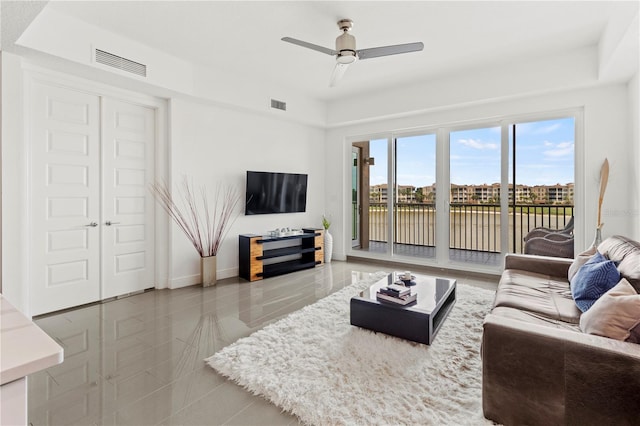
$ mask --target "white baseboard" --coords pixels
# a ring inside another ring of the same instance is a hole
[[[336,252],[332,253],[332,259],[342,261],[346,261],[347,259],[347,258],[346,254],[342,253],[334,253]]]
[[[201,276],[200,274],[191,275],[170,279],[168,288],[173,289],[181,288],[190,286],[194,285],[198,285],[202,283]],[[238,276],[238,268],[231,268],[223,270],[217,270],[217,279],[219,280]]]
[[[202,283],[200,274],[194,274],[196,275],[182,276],[184,277],[174,278],[170,279],[168,288],[173,289],[181,288],[186,287]]]

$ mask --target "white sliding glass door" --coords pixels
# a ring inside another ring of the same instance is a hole
[[[477,124],[398,133],[352,144],[367,150],[359,162],[353,157],[354,164],[361,164],[362,172],[352,174],[352,190],[360,188],[359,214],[353,214],[352,225],[361,227],[358,243],[353,249],[413,262],[421,262],[430,265],[464,264],[471,269],[496,270],[502,265],[503,256],[510,252],[523,253],[525,235],[532,229],[540,226],[571,232],[573,223],[576,164],[575,145],[578,111],[571,111],[551,118],[540,117],[494,121]]]

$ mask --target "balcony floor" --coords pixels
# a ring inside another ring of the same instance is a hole
[[[451,261],[471,263],[483,265],[496,266],[500,265],[502,257],[500,253],[477,251],[473,250],[449,249],[449,256]],[[396,255],[413,257],[428,258],[435,258],[435,247],[395,243],[394,246],[394,252]],[[355,248],[353,249],[375,253],[387,253],[388,243],[376,241],[370,241],[368,249]]]

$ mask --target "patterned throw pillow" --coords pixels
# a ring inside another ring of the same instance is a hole
[[[572,295],[577,306],[582,312],[586,312],[595,302],[602,295],[617,284],[620,280],[620,275],[614,262],[606,259],[601,253],[597,252],[594,256],[580,268],[571,281],[570,284]]]
[[[619,283],[599,298],[588,311],[581,315],[580,320],[580,327],[583,332],[602,336],[623,341],[638,343],[638,335],[633,335],[640,326],[640,296],[625,278],[622,278]]]
[[[596,252],[596,248],[597,247],[593,246],[578,255],[570,266],[568,272],[568,280],[571,281],[581,266],[591,259]]]

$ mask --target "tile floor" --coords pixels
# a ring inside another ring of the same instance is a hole
[[[294,416],[284,413],[264,399],[253,395],[219,375],[202,360],[239,339],[319,299],[352,283],[353,271],[372,272],[383,270],[392,271],[393,267],[368,263],[334,261],[321,267],[252,283],[236,278],[221,280],[215,287],[203,288],[195,286],[174,290],[156,290],[129,297],[37,318],[35,322],[65,348],[64,363],[28,377],[29,423],[34,426],[47,425],[286,425],[299,423]],[[461,273],[457,278],[458,282],[495,289],[498,278],[472,278]]]

